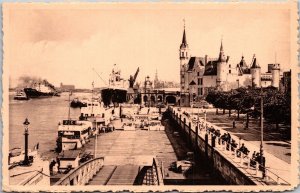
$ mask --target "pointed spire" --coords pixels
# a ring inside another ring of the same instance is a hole
[[[183,19],[184,24],[184,28],[182,42],[180,48],[184,48],[188,47],[188,46],[186,38],[185,25],[185,19]]]
[[[255,54],[254,53],[253,60],[251,68],[260,68],[260,67],[257,62]]]
[[[247,65],[244,58],[243,53],[242,56],[239,66],[242,67],[247,67]]]
[[[223,43],[222,45],[223,38],[222,36],[221,40],[221,44],[220,49],[221,52],[224,51],[223,48]]]
[[[220,52],[219,55],[219,62],[226,62],[226,58],[224,53],[223,44],[222,42],[223,38],[221,40]]]

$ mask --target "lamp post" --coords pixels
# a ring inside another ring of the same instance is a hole
[[[23,121],[24,128],[25,144],[25,154],[23,162],[23,165],[29,165],[28,150],[28,135],[29,135],[28,131],[28,127],[30,123],[27,118],[26,118],[24,122]]]
[[[206,109],[204,112],[204,121],[205,127],[204,127],[206,132],[207,132],[207,128],[206,117]]]
[[[260,103],[261,113],[260,117],[261,121],[260,119],[261,126],[260,124],[261,130],[261,135],[260,150],[260,165],[262,166],[263,176],[264,178],[265,174],[264,162],[263,151],[263,91],[261,86]]]

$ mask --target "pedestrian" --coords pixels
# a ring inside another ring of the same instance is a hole
[[[233,129],[236,128],[235,124],[235,120],[233,120]]]

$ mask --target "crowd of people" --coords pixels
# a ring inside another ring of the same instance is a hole
[[[220,129],[216,129],[211,125],[209,128],[208,124],[201,121],[199,127],[200,125],[200,130],[202,130],[206,128],[206,133],[209,135],[218,139],[218,144],[221,145],[226,145],[226,150],[231,151],[236,151],[236,156],[239,157],[245,158],[249,158],[249,154],[250,152],[248,148],[247,148],[243,142],[241,145],[236,142],[231,136],[229,132],[224,132],[222,135]],[[260,153],[255,151],[254,151],[251,158],[250,159],[250,166],[255,167],[257,163],[263,163],[259,165],[259,169],[262,171],[264,170],[265,162],[265,157],[262,157]]]

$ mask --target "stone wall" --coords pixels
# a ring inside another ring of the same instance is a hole
[[[204,139],[198,135],[199,130],[196,127],[194,130],[191,128],[191,124],[187,122],[186,118],[182,118],[181,115],[175,114],[169,111],[173,120],[177,123],[181,130],[184,135],[185,139],[189,141],[190,145],[194,148],[194,151],[199,153],[201,157],[202,156],[206,157],[214,171],[224,178],[229,184],[234,185],[253,185],[257,184],[247,175],[240,170],[229,160],[223,156],[221,152],[219,152],[217,148],[211,146],[208,142],[208,138]]]

